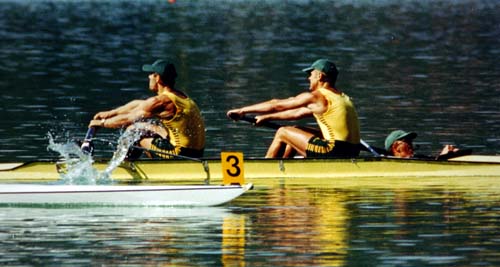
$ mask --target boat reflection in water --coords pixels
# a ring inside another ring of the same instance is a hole
[[[459,178],[467,181],[448,183],[433,182],[430,177],[419,182],[411,179],[407,184],[396,182],[391,186],[389,181],[383,181],[379,184],[371,183],[339,181],[336,179],[318,184],[292,183],[283,182],[280,186],[273,186],[262,192],[257,186],[255,191],[233,202],[245,209],[252,209],[248,214],[246,248],[247,254],[246,261],[257,265],[271,262],[268,257],[272,257],[272,263],[277,266],[357,266],[390,265],[396,263],[406,266],[418,266],[436,264],[444,264],[467,265],[480,262],[496,262],[494,258],[487,256],[497,254],[497,247],[489,245],[498,237],[499,226],[495,224],[497,204],[500,200],[497,193],[500,188],[495,178]]]
[[[270,192],[271,195],[267,196],[268,202],[259,210],[251,227],[263,230],[255,234],[262,239],[260,245],[269,249],[273,247],[271,254],[276,256],[273,262],[278,266],[289,266],[295,262],[299,261],[301,266],[343,266],[348,253],[348,227],[351,219],[346,206],[349,197],[343,192],[335,190],[325,190],[300,187],[278,188]]]
[[[221,261],[224,266],[245,266],[245,259],[246,249],[245,251],[246,243],[246,228],[245,230],[246,217],[243,215],[234,215],[225,217],[222,226],[222,243],[221,252],[222,256]]]
[[[183,257],[178,255],[201,254],[210,255],[208,262],[228,262],[228,267],[236,260],[243,260],[245,225],[244,215],[233,214],[229,209],[220,207],[188,208],[142,207],[101,207],[69,208],[59,205],[51,208],[29,207],[14,207],[0,206],[0,218],[2,222],[2,232],[0,246],[2,262],[9,264],[69,264],[74,263],[79,265],[85,262],[108,264],[126,263],[133,264],[149,264],[175,262],[179,264],[197,261],[196,257]],[[215,260],[211,254],[220,255]]]
[[[500,187],[494,178],[459,178],[439,181],[432,178],[404,179],[390,183],[390,179],[360,179],[303,179],[275,181],[266,185],[259,185],[239,198],[222,207],[192,208],[145,207],[89,207],[85,208],[57,206],[44,208],[0,206],[1,233],[0,256],[6,264],[77,264],[87,263],[112,265],[119,264],[191,266],[195,265],[238,266],[272,265],[279,266],[362,266],[399,264],[406,266],[418,266],[436,264],[468,266],[480,263],[494,265],[500,229],[496,221]]]

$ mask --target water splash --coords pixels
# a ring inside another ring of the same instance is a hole
[[[118,139],[117,148],[113,156],[109,162],[106,168],[102,171],[97,170],[93,165],[94,161],[91,155],[82,152],[79,146],[75,143],[71,141],[64,143],[56,143],[51,133],[48,134],[49,142],[48,149],[59,153],[60,159],[58,163],[65,168],[65,172],[61,174],[61,182],[65,184],[80,185],[112,184],[111,174],[121,163],[125,158],[129,149],[141,136],[141,129],[126,130]]]
[[[139,129],[131,129],[133,130],[128,130],[123,133],[118,140],[117,149],[114,154],[107,167],[101,174],[101,178],[111,179],[109,177],[114,169],[119,166],[126,157],[130,147],[131,147],[140,139],[142,131]]]
[[[48,149],[56,152],[60,154],[60,160],[57,162],[66,169],[65,173],[61,173],[61,181],[65,184],[97,184],[96,179],[99,173],[96,169],[92,167],[93,161],[92,157],[82,152],[77,144],[71,141],[64,143],[56,143],[51,133],[48,134],[49,142]]]

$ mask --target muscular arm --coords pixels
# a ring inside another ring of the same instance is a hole
[[[256,119],[256,123],[258,124],[263,121],[268,120],[296,120],[311,116],[313,114],[311,110],[305,107],[299,107],[299,108],[282,111],[271,113],[260,115],[255,117]]]
[[[96,126],[108,128],[119,128],[128,126],[141,119],[145,119],[154,117],[167,118],[167,119],[175,114],[175,106],[169,98],[165,96],[156,96],[143,100],[139,100],[132,105],[129,105],[128,108],[123,108],[128,105],[121,106],[119,112],[114,112],[113,115],[106,118],[95,119],[90,122],[89,127]],[[130,104],[135,101],[131,101]]]
[[[227,115],[233,118],[235,113],[241,116],[248,113],[259,113],[264,115],[257,116],[258,121],[271,120],[269,119],[290,120],[298,119],[309,116],[316,112],[319,113],[323,111],[325,105],[324,102],[324,98],[315,93],[306,92],[286,99],[275,99],[259,103],[241,108],[228,111]]]
[[[93,118],[95,120],[106,119],[117,115],[126,113],[136,108],[144,102],[146,100],[134,100],[124,105],[108,111],[103,111],[96,114]]]

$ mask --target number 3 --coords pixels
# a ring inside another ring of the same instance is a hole
[[[223,180],[223,184],[243,184],[244,182],[243,153],[239,152],[221,152],[221,160]]]
[[[233,173],[230,169],[226,169],[227,174],[233,177],[238,176],[240,175],[241,171],[240,167],[239,166],[239,158],[234,155],[230,155],[226,158],[226,162],[230,162],[234,160],[233,164],[229,165],[236,171],[234,172]]]

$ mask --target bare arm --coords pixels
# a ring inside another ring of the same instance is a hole
[[[134,100],[124,105],[111,110],[107,111],[98,112],[93,118],[95,120],[106,119],[117,115],[126,113],[136,108],[144,102],[146,100]]]
[[[285,99],[275,99],[236,109],[229,110],[227,113],[228,117],[234,117],[234,114],[238,114],[240,117],[248,113],[258,113],[262,114],[275,113],[307,107],[313,103],[317,100],[315,95],[311,93],[307,92],[308,93],[303,93],[296,96]]]
[[[136,103],[138,105],[130,105],[128,110],[124,108],[113,114],[115,115],[105,118],[95,119],[90,122],[89,127],[96,126],[108,128],[119,128],[128,126],[141,119],[151,118],[155,116],[163,118],[168,118],[175,114],[175,106],[171,100],[167,97],[161,96],[155,96]],[[121,107],[128,106],[126,105]]]
[[[258,124],[263,121],[270,120],[296,120],[311,116],[313,113],[311,110],[305,107],[299,107],[299,108],[282,111],[260,115],[255,117],[256,119],[256,124]]]

